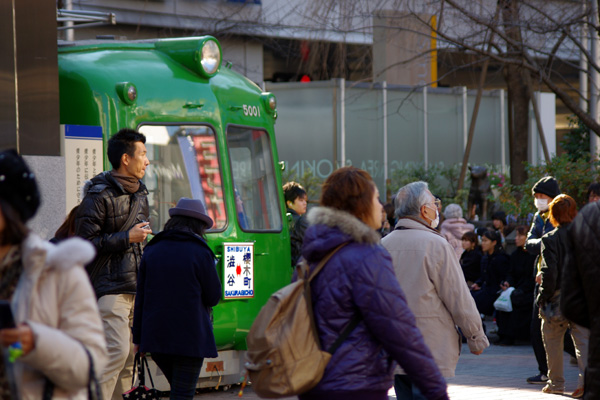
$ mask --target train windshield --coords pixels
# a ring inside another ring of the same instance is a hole
[[[265,131],[252,128],[229,126],[227,130],[227,142],[233,177],[234,188],[236,200],[236,214],[241,228],[246,231],[280,231],[282,227],[282,222],[270,143],[269,137]]]
[[[141,125],[138,130],[146,136],[146,145],[150,162],[144,180],[149,192],[150,220],[153,231],[160,231],[169,218],[168,210],[175,205],[180,198],[185,197],[202,200],[209,216],[213,219],[214,224],[211,230],[223,230],[227,222],[223,196],[221,173],[219,166],[215,133],[213,129],[207,126],[173,125],[169,126],[149,125]]]

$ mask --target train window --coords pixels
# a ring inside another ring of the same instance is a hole
[[[209,216],[213,219],[214,223],[212,230],[223,230],[227,221],[224,204],[221,174],[218,161],[217,148],[214,130],[207,126],[174,126],[141,125],[138,130],[146,136],[146,144],[150,164],[147,169],[144,181],[149,191],[150,215],[150,221],[154,231],[160,231],[169,217],[168,212],[169,208],[174,207],[179,199],[183,197],[198,199],[203,201]]]
[[[281,213],[279,207],[279,201],[269,137],[265,131],[248,128],[229,126],[227,130],[227,140],[233,177],[234,188],[236,200],[236,210],[239,223],[243,230],[252,231],[280,231],[282,227]]]

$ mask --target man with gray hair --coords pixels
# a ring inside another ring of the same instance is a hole
[[[481,318],[468,288],[465,283],[463,274],[452,246],[435,229],[440,221],[435,199],[425,182],[413,182],[401,188],[395,198],[396,214],[399,219],[393,231],[382,239],[382,243],[392,257],[397,278],[405,294],[410,309],[415,315],[417,324],[444,377],[453,377],[460,352],[460,335],[457,329],[458,326],[466,337],[471,353],[478,355],[490,345],[482,326]],[[396,371],[394,388],[398,399],[425,399],[403,371],[399,367]]]

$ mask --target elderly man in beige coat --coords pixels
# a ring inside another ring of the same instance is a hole
[[[399,220],[394,230],[382,240],[382,244],[392,256],[396,275],[405,294],[408,305],[415,315],[417,324],[444,377],[453,377],[461,348],[461,338],[457,328],[461,329],[466,338],[471,352],[478,355],[490,344],[484,332],[480,315],[471,296],[453,248],[435,229],[439,221],[439,216],[436,201],[425,182],[414,182],[401,188],[395,198],[396,212]],[[394,386],[398,399],[419,399],[423,398],[407,376],[398,368]]]

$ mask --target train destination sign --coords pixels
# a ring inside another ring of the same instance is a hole
[[[254,297],[254,272],[253,268],[254,262],[254,251],[253,249],[254,243],[231,243],[223,242],[224,250],[224,266],[223,277],[224,299],[229,299],[250,298]]]

